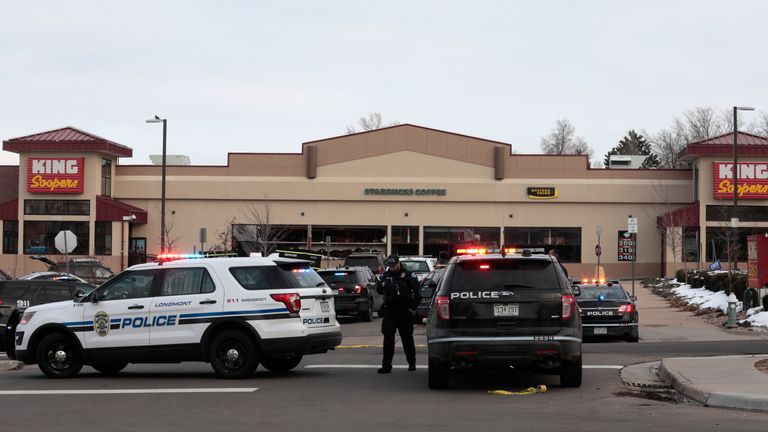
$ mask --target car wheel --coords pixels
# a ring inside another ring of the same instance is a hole
[[[82,355],[79,347],[72,337],[62,333],[54,333],[44,337],[37,347],[36,358],[38,364],[42,372],[47,376],[51,378],[66,378],[75,376],[81,369],[83,365]]]
[[[214,338],[209,350],[209,360],[213,369],[219,377],[232,379],[243,378],[251,375],[257,367],[259,362],[257,349],[255,344],[247,335],[240,331],[236,330],[228,330],[219,334]]]
[[[373,319],[373,299],[368,299],[366,310],[362,312],[362,320],[366,322],[371,322]]]
[[[449,387],[449,364],[441,361],[430,359],[428,363],[428,384],[430,389],[444,389]]]
[[[639,332],[633,332],[635,333],[630,333],[627,338],[627,341],[635,343],[639,341]]]
[[[582,361],[580,357],[577,362],[564,361],[560,370],[560,383],[562,387],[580,387],[582,382]]]
[[[294,356],[279,358],[265,358],[261,360],[261,365],[271,372],[276,373],[285,373],[295,368],[302,361],[303,355],[294,355]]]
[[[125,368],[128,364],[128,362],[120,361],[114,362],[102,362],[93,364],[92,367],[102,374],[107,375],[116,375]]]

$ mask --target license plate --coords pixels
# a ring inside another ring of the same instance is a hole
[[[593,329],[595,335],[606,335],[607,333],[607,328],[605,327],[596,327]]]
[[[321,304],[321,311],[324,312],[330,312],[330,305],[328,301],[321,301],[320,306]]]
[[[519,304],[494,304],[494,317],[511,317],[519,315]]]

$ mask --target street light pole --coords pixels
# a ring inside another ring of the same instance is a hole
[[[165,253],[165,247],[166,225],[165,221],[166,213],[166,149],[167,127],[167,119],[161,119],[156,114],[153,119],[146,120],[147,123],[163,123],[162,155],[161,182],[161,225],[160,248],[160,254]]]
[[[733,185],[734,189],[733,196],[733,203],[731,223],[731,236],[729,256],[734,267],[738,267],[738,256],[736,256],[738,241],[737,243],[738,211],[738,177],[739,175],[737,149],[738,141],[738,110],[749,111],[755,110],[751,107],[740,106],[733,106]],[[729,292],[733,292],[731,280],[732,280],[731,273],[734,269],[729,267]]]

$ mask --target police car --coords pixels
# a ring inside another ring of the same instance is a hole
[[[500,253],[489,253],[483,249],[466,250],[466,255],[453,257],[449,262],[442,280],[437,289],[427,323],[428,359],[428,385],[433,389],[449,387],[451,373],[462,370],[497,368],[508,371],[510,367],[542,373],[559,375],[561,385],[565,387],[580,387],[582,380],[582,327],[570,284],[557,260],[548,255],[538,254],[533,250],[504,248]]]
[[[584,330],[584,336],[591,338],[622,338],[630,342],[639,342],[639,318],[635,297],[629,295],[618,281],[593,280],[582,280],[574,288]]]
[[[306,261],[280,258],[221,258],[177,259],[192,257],[181,255],[160,255],[159,262],[136,265],[121,273],[80,299],[32,307],[25,311],[15,331],[15,358],[27,364],[37,364],[45,375],[55,378],[75,376],[85,363],[104,373],[117,373],[130,363],[176,363],[184,361],[208,361],[217,375],[224,378],[240,378],[253,374],[259,363],[270,371],[285,372],[297,366],[305,354],[321,353],[334,348],[341,343],[341,331],[334,312],[332,292]]]

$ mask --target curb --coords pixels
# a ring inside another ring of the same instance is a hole
[[[759,396],[755,395],[747,395],[742,393],[711,391],[705,390],[695,384],[688,379],[680,372],[676,370],[668,368],[665,364],[665,360],[662,359],[658,372],[660,378],[673,386],[673,388],[686,397],[707,406],[725,408],[744,410],[768,412],[768,394]]]

